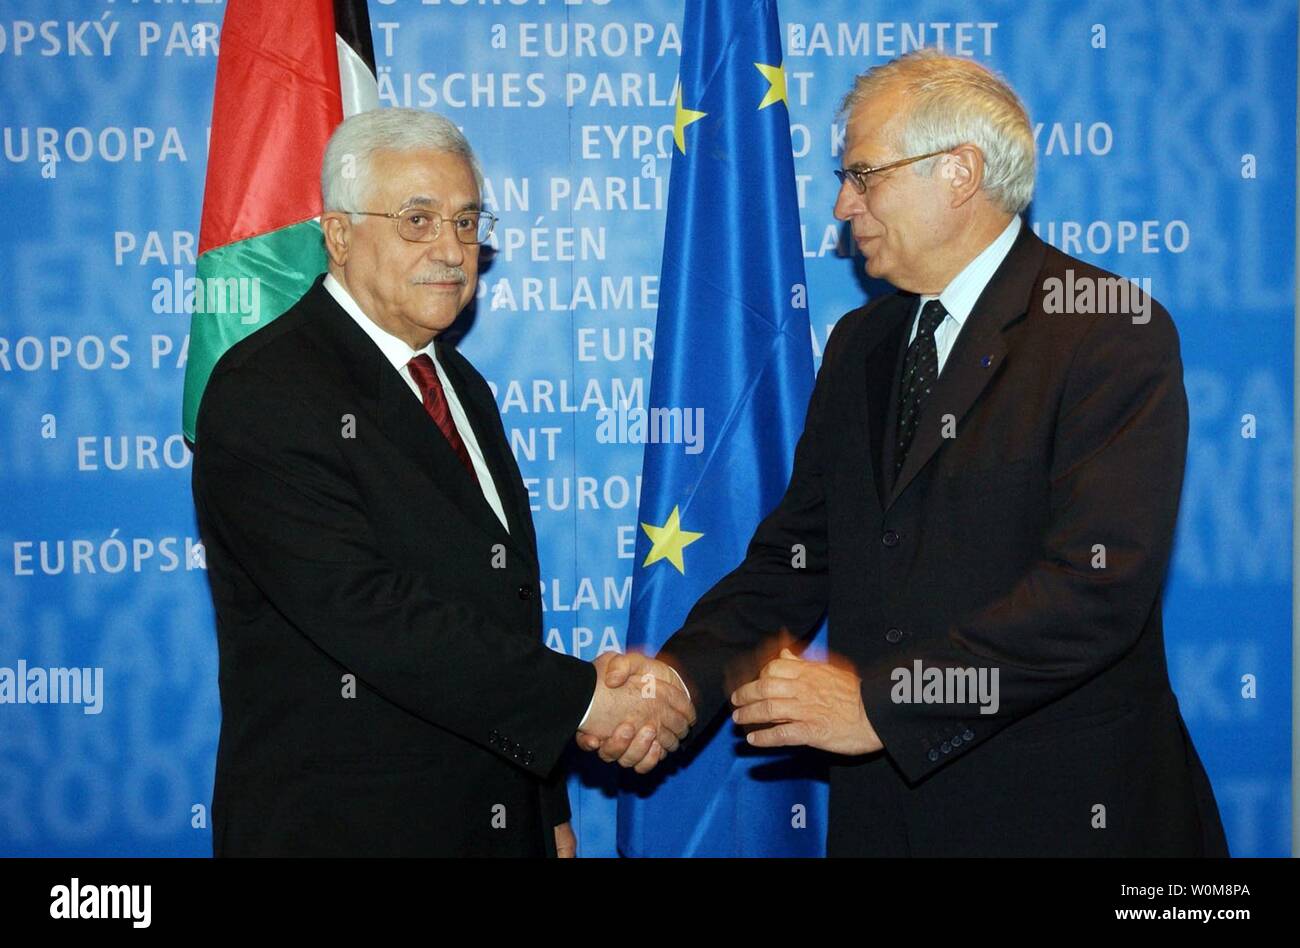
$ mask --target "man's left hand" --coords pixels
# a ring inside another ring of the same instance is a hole
[[[883,750],[883,745],[868,718],[862,702],[859,677],[850,670],[819,662],[804,661],[788,649],[783,649],[778,657],[764,666],[758,679],[742,686],[732,693],[731,699],[737,710],[731,715],[734,722],[744,725],[770,725],[748,732],[747,739],[752,746],[762,747],[805,745],[844,755],[858,755]]]

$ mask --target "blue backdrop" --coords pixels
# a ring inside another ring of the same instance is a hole
[[[5,0],[0,6],[0,207],[0,637],[0,666],[98,668],[103,686],[84,704],[0,705],[0,854],[204,854],[219,716],[213,619],[189,493],[190,459],[178,432],[188,325],[183,282],[193,274],[222,3]],[[924,43],[977,58],[1003,71],[1026,100],[1039,136],[1038,196],[1027,218],[1042,237],[1066,251],[1150,284],[1180,329],[1193,424],[1180,523],[1167,596],[1167,646],[1174,688],[1217,793],[1234,854],[1290,854],[1292,431],[1295,218],[1296,8],[1295,2],[975,2],[782,0],[780,5],[815,361],[837,317],[863,302],[859,260],[831,212],[843,133],[834,109],[857,71]],[[487,201],[501,218],[496,257],[482,278],[476,316],[460,345],[492,383],[534,503],[544,573],[547,643],[588,659],[624,643],[643,446],[598,438],[600,409],[647,404],[680,42],[679,1],[370,0],[383,103],[442,110],[465,128],[488,173]],[[570,791],[583,855],[614,853],[614,775],[577,759]]]

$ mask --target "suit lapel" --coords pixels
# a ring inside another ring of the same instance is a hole
[[[1023,224],[1021,233],[979,298],[961,331],[929,398],[923,405],[915,436],[886,506],[892,505],[944,442],[945,416],[951,416],[953,425],[958,425],[984,389],[999,372],[1008,354],[1002,335],[1003,328],[1026,312],[1044,255],[1044,244]],[[897,382],[894,382],[890,413],[896,416]],[[887,444],[894,442],[892,434]]]
[[[869,368],[872,378],[875,410],[881,416],[878,427],[881,433],[881,443],[875,455],[878,485],[880,489],[882,510],[888,507],[895,480],[896,451],[899,392],[899,382],[917,308],[917,295],[909,293],[900,293],[899,298],[902,308],[898,327],[879,348]]]
[[[526,494],[495,403],[483,394],[491,392],[484,386],[472,384],[469,362],[450,346],[438,345],[439,360],[450,378],[473,429],[475,437],[487,464],[509,525],[509,533],[515,549],[528,555],[531,561],[536,562],[536,537]]]
[[[309,292],[317,294],[318,318],[312,321],[323,340],[345,367],[357,397],[359,411],[375,420],[382,434],[431,479],[435,489],[487,534],[509,544],[521,553],[527,553],[528,543],[508,535],[483,495],[482,490],[466,470],[445,437],[428,415],[403,378],[368,336],[338,304],[324,287],[322,276]],[[459,397],[465,386],[457,379],[454,383]],[[475,424],[476,437],[484,430],[481,424]],[[491,439],[479,437],[480,446]]]
[[[907,307],[897,295],[883,300],[864,320],[862,327],[841,358],[847,387],[844,403],[849,407],[849,436],[845,443],[845,462],[851,469],[872,475],[874,487],[872,494],[877,505],[883,505],[888,482],[881,479],[881,455],[885,414],[881,407],[889,400],[890,378],[888,364],[892,365],[891,353],[905,321]]]

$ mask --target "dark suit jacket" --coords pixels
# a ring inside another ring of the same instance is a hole
[[[828,851],[831,855],[1226,855],[1217,806],[1167,679],[1160,602],[1181,489],[1187,440],[1187,409],[1177,335],[1169,315],[1153,300],[1149,323],[1136,325],[1127,315],[1054,315],[1043,312],[1046,279],[1112,276],[1043,244],[1026,225],[966,322],[927,403],[896,485],[892,483],[897,384],[918,297],[898,292],[844,316],[829,339],[786,495],[756,531],[742,564],[704,596],[663,651],[687,680],[704,720],[724,707],[729,689],[757,676],[764,639],[782,627],[803,636],[829,611],[829,648],[855,665],[867,713],[886,751],[857,758],[836,757],[831,769]],[[998,713],[981,714],[976,703],[895,703],[893,671],[919,661],[928,668],[998,669]],[[807,568],[792,568],[794,545],[806,547]]]
[[[216,365],[198,416],[193,491],[217,615],[222,721],[212,808],[215,855],[542,855],[554,852],[553,826],[568,819],[567,794],[556,763],[586,709],[596,683],[593,666],[544,647],[536,546],[526,494],[489,388],[469,363],[449,347],[439,351],[490,467],[511,527],[508,535],[445,439],[389,361],[323,287],[321,277],[290,311],[230,349]]]

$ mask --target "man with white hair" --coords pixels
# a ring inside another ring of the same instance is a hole
[[[1042,243],[1020,219],[1034,192],[1034,141],[1027,112],[1004,80],[971,60],[920,50],[860,75],[843,106],[848,118],[836,217],[848,223],[870,274],[898,288],[843,317],[828,342],[786,495],[754,535],[744,561],[700,600],[659,657],[681,674],[704,722],[730,702],[755,747],[806,745],[832,752],[828,848],[831,855],[1227,855],[1218,809],[1166,676],[1160,599],[1174,531],[1186,451],[1187,411],[1176,328],[1163,307],[1118,278]],[[831,662],[805,661],[787,649],[769,661],[777,633],[810,634],[828,612]],[[600,744],[604,758],[630,753],[617,736]],[[607,685],[627,674],[620,659],[607,670]]]
[[[694,717],[688,699],[668,680],[650,694],[639,678],[615,690],[598,681],[608,653],[593,665],[552,651],[543,645],[538,558],[528,499],[488,385],[467,360],[439,339],[475,295],[480,249],[495,221],[480,203],[481,173],[467,142],[450,120],[410,108],[362,112],[342,122],[329,141],[322,164],[323,233],[329,268],[288,312],[230,349],[215,368],[200,405],[193,489],[217,615],[223,716],[212,808],[214,852],[219,855],[575,855],[560,753],[579,729],[608,738],[621,723],[631,737],[644,727],[657,749],[639,767],[674,749]]]

